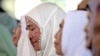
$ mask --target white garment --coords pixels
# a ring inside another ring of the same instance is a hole
[[[86,49],[85,44],[86,40],[85,37],[86,35],[84,31],[86,25],[88,21],[87,18],[87,12],[85,11],[71,11],[73,12],[68,12],[66,17],[63,31],[62,40],[62,49],[64,56],[89,56],[86,54],[89,54],[91,56],[90,52]]]
[[[86,48],[86,41],[83,41],[80,45],[75,53],[75,55],[73,56],[92,56],[91,51],[90,50]]]
[[[44,3],[34,8],[28,13],[24,16],[28,16],[32,18],[33,19],[29,19],[35,21],[34,23],[37,23],[41,30],[41,34],[42,32],[41,37],[41,44],[42,54],[44,55],[39,55],[38,53],[37,56],[56,56],[56,52],[54,46],[54,37],[59,28],[59,25],[61,22],[65,17],[66,13],[60,8],[55,4],[51,3]],[[33,52],[33,54],[37,54],[36,53],[37,52]]]

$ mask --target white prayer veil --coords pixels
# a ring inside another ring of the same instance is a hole
[[[41,37],[41,48],[43,53],[41,54],[44,54],[40,56],[56,56],[56,54],[54,46],[54,36],[57,31],[58,31],[59,27],[59,25],[64,18],[66,14],[64,11],[55,4],[51,3],[44,3],[40,5],[33,9],[28,13],[25,15],[28,16],[33,19],[30,19],[36,21],[33,23],[37,23],[41,30],[41,34],[42,32]]]
[[[86,33],[85,35],[84,29],[88,21],[87,16],[87,12],[85,11],[70,11],[72,12],[68,12],[66,17],[64,21],[65,21],[64,24],[63,32],[62,37],[62,51],[64,55],[65,56],[85,56],[83,55],[89,56],[90,54],[90,52],[86,49],[85,44],[86,40],[85,37]]]

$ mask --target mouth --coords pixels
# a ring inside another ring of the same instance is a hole
[[[41,49],[40,44],[38,43],[32,43],[33,48],[34,46],[35,51],[40,51]]]

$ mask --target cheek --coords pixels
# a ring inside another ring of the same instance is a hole
[[[62,32],[60,31],[58,35],[58,39],[57,39],[60,46],[61,46],[61,42],[62,36]]]
[[[35,34],[39,34],[40,36],[41,33],[39,28],[35,28],[34,31]]]
[[[18,37],[20,37],[21,33],[21,27],[20,27],[16,30],[16,34],[14,34]]]
[[[15,45],[17,46],[17,44],[21,34],[21,28],[17,28],[15,34],[14,32],[13,40]]]
[[[100,50],[100,34],[98,35],[96,35],[93,40],[94,49],[95,48]]]
[[[33,29],[35,30],[31,31],[31,35],[36,38],[40,38],[41,33],[39,29]]]

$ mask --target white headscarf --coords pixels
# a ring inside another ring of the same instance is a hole
[[[88,21],[87,18],[87,12],[85,11],[71,11],[73,12],[68,12],[66,17],[63,31],[62,40],[62,49],[64,56],[91,56],[90,52],[86,49],[85,44],[86,41],[85,36],[86,35],[84,31],[84,29]]]
[[[56,55],[54,47],[54,36],[58,29],[59,29],[59,25],[60,23],[64,18],[66,14],[66,13],[55,4],[51,3],[44,3],[40,5],[33,9],[28,13],[25,15],[28,16],[32,18],[32,20],[36,21],[36,24],[37,22],[41,30],[42,35],[41,36],[41,46],[43,54],[43,56],[55,56]]]

